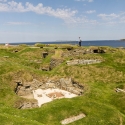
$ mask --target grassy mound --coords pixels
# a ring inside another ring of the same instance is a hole
[[[40,47],[44,45],[37,45],[34,47],[23,45],[17,46],[13,46],[5,47],[1,45],[0,48],[0,124],[3,125],[44,125],[42,124],[49,125],[61,125],[60,121],[71,116],[77,115],[83,112],[86,116],[85,118],[70,124],[74,125],[125,125],[125,93],[115,91],[115,88],[125,89],[125,49],[119,49],[107,47],[102,47],[106,53],[100,54],[93,54],[91,53],[80,55],[80,59],[101,59],[104,61],[98,64],[84,65],[77,65],[67,66],[65,62],[73,57],[63,57],[64,62],[54,68],[50,71],[44,71],[40,70],[40,66],[49,65],[51,58],[61,58],[62,53],[68,53],[67,50],[63,48],[72,48],[68,51],[73,51],[73,49],[89,49],[85,48],[74,47],[67,45],[57,48],[50,46],[44,47]],[[14,91],[15,85],[15,80],[21,80],[27,82],[34,80],[32,79],[42,80],[50,77],[54,79],[65,77],[70,77],[84,86],[84,95],[70,99],[64,99],[56,100],[50,103],[45,104],[39,108],[20,110],[15,107],[16,103],[23,101],[23,98],[17,96]],[[41,57],[42,52],[47,52],[50,54],[45,58]]]

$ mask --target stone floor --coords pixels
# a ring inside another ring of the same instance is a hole
[[[77,96],[79,95],[74,94],[64,90],[58,89],[48,89],[44,90],[40,89],[35,90],[33,91],[34,99],[35,99],[39,102],[38,103],[39,108],[42,104],[50,102],[54,100],[54,99],[67,98],[72,98]]]

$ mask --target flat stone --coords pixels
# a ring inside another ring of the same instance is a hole
[[[83,114],[79,114],[79,115],[68,118],[61,121],[61,124],[64,125],[74,122],[83,118],[87,116],[86,115],[82,113]]]

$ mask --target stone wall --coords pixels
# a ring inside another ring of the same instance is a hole
[[[35,79],[31,82],[27,83],[17,84],[15,93],[20,96],[26,97],[32,94],[33,94],[33,90],[39,89],[43,89],[46,90],[44,89],[54,88],[52,89],[57,88],[62,89],[78,95],[81,95],[83,92],[84,87],[78,83],[73,81],[71,78],[61,78],[61,79],[54,81],[50,79],[46,81],[42,82],[39,81]]]
[[[87,54],[101,53],[105,53],[105,49],[104,51],[101,47],[91,47],[89,48],[85,49],[87,48],[74,49],[66,52],[66,50],[62,55],[62,57],[68,57],[72,56],[73,57],[82,55]]]
[[[63,61],[62,59],[51,58],[50,65],[50,70],[51,70],[55,67],[61,64]]]
[[[30,100],[34,99],[33,94],[33,90],[41,89],[44,90],[51,88],[52,89],[58,88],[59,89],[65,90],[74,94],[79,95],[83,94],[84,90],[84,87],[70,78],[60,78],[62,79],[54,80],[49,79],[45,81],[46,80],[42,81],[42,82],[35,79],[34,78],[32,82],[26,82],[22,83],[21,80],[16,82],[15,89],[15,93],[19,96],[23,98],[30,99]],[[37,102],[33,101],[34,102],[30,101],[26,101],[19,103],[16,107],[20,109],[26,109],[38,107]]]
[[[82,60],[78,59],[76,60],[67,61],[67,65],[70,65],[68,66],[72,65],[76,65],[81,64],[85,65],[89,64],[100,63],[103,61],[99,60],[94,60],[90,59],[92,60],[88,60],[80,59]]]

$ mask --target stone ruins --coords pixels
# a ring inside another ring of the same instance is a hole
[[[67,65],[70,65],[68,66],[72,65],[76,65],[81,64],[85,65],[90,64],[101,63],[103,61],[99,60],[86,60],[82,59],[79,59],[75,60],[67,61]]]
[[[59,98],[59,96],[64,96],[62,91],[61,93],[61,90],[63,90],[69,92],[69,93],[77,95],[77,96],[82,95],[82,94],[84,91],[84,87],[78,83],[74,81],[70,78],[61,78],[61,79],[54,81],[50,79],[49,79],[46,81],[42,81],[42,82],[35,79],[34,78],[32,82],[24,83],[26,82],[22,83],[21,81],[17,81],[16,83],[15,92],[18,96],[28,99],[34,99],[33,92],[35,92],[37,90],[41,89],[42,91],[46,90],[59,89],[60,91],[56,91],[56,94],[55,91],[53,91],[49,93],[47,93],[47,96],[51,98]],[[24,103],[19,106],[21,109],[28,108],[33,108],[35,106],[38,107],[38,105],[36,106],[36,103],[32,103],[31,105],[28,101],[28,104]],[[38,97],[42,97],[42,94],[37,94]]]

